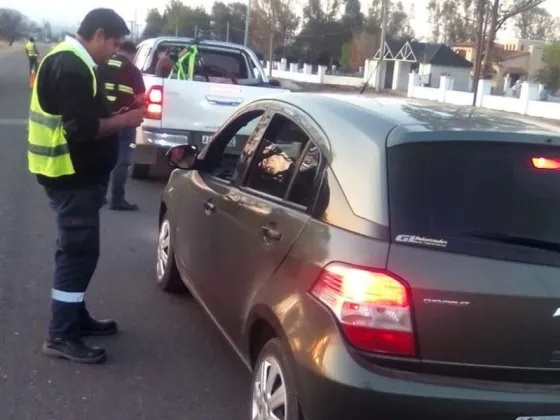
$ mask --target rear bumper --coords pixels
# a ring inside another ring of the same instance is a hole
[[[424,420],[515,420],[521,417],[531,418],[535,416],[560,416],[560,385],[515,384],[506,382],[478,380],[410,372],[382,367],[365,360],[348,347],[329,313],[312,298],[306,297],[302,299],[302,312],[314,323],[304,322],[300,324],[302,328],[296,335],[288,334],[288,342],[301,341],[301,346],[292,347],[301,405],[305,420],[338,420],[342,419],[363,420],[400,420],[410,418]],[[313,328],[304,327],[312,324]]]
[[[136,144],[132,160],[134,164],[142,164],[154,166],[164,162],[166,153],[171,147],[182,144],[188,144],[192,139],[192,133],[187,131],[171,130],[166,130],[157,128],[143,127],[137,128]]]
[[[356,380],[351,384],[342,384],[299,365],[298,371],[303,390],[302,406],[306,420],[338,420],[342,419],[363,420],[400,420],[410,418],[421,420],[515,420],[521,417],[533,418],[535,416],[560,416],[560,395],[549,395],[526,393],[522,391],[514,392],[503,392],[482,388],[476,389],[450,385],[437,385],[422,383],[422,376],[411,380],[372,375],[367,383],[374,386],[367,388]]]

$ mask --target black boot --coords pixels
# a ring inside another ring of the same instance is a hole
[[[139,209],[138,205],[130,203],[125,200],[121,200],[123,201],[116,202],[112,202],[110,208],[111,210],[120,211],[138,211]]]
[[[80,332],[81,336],[104,336],[113,335],[117,333],[118,329],[117,323],[112,320],[101,320],[99,321],[89,317],[81,322],[80,328]]]
[[[60,358],[80,363],[95,364],[105,362],[107,356],[105,350],[101,348],[89,345],[79,338],[60,338],[52,337],[44,342],[42,349],[43,354],[50,357]]]

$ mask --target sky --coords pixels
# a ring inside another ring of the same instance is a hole
[[[58,24],[77,26],[85,14],[90,10],[97,7],[106,7],[113,8],[127,21],[136,21],[142,25],[148,9],[156,7],[162,11],[168,0],[123,0],[119,1],[95,0],[17,0],[17,9],[32,19],[38,22],[45,20]],[[428,17],[426,6],[429,0],[402,0],[407,11],[413,3],[415,7],[415,18],[413,22],[413,27],[418,38],[429,37],[430,27],[426,24]],[[560,17],[560,0],[547,0],[544,5],[554,17]],[[184,3],[190,6],[204,6],[208,11],[212,6],[213,0],[183,0]],[[13,0],[0,0],[0,7],[15,7]],[[367,11],[366,0],[362,0],[363,10]],[[510,32],[501,36],[514,36]],[[230,0],[223,0],[226,4]]]

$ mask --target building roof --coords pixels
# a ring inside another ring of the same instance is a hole
[[[388,59],[393,59],[397,61],[402,60],[402,55],[410,59],[402,61],[411,61],[428,64],[451,67],[471,68],[473,64],[458,54],[454,52],[451,48],[444,44],[436,43],[426,43],[414,41],[400,41],[390,40],[386,42],[386,47],[385,58],[389,54]],[[410,52],[413,54],[398,54],[401,52]]]

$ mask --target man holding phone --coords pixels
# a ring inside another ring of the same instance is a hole
[[[139,126],[143,120],[141,110],[133,110],[117,115],[111,114],[97,71],[97,66],[110,58],[129,33],[126,22],[112,9],[98,8],[88,13],[82,22],[75,37],[69,37],[49,52],[39,66],[31,97],[28,132],[28,168],[44,188],[56,217],[58,231],[53,284],[51,292],[52,314],[48,337],[41,349],[45,355],[85,363],[100,363],[107,357],[104,349],[89,344],[81,338],[90,335],[111,335],[117,332],[117,323],[112,320],[97,320],[89,314],[85,301],[85,294],[96,269],[100,253],[100,214],[109,176],[117,160],[118,134],[123,128]]]
[[[120,46],[116,55],[99,68],[98,73],[104,84],[106,95],[110,103],[113,114],[119,114],[134,109],[142,108],[144,101],[145,87],[142,74],[133,62],[136,52],[136,45],[131,41],[125,41]],[[119,136],[119,147],[117,164],[111,174],[111,200],[110,209],[120,211],[137,211],[139,206],[128,202],[125,198],[125,187],[136,137],[136,127],[126,127],[121,130]]]

